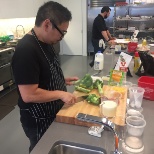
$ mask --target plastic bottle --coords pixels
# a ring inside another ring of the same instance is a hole
[[[147,44],[147,43],[146,39],[143,39],[142,44],[142,46],[146,46]]]
[[[135,73],[137,72],[140,66],[140,58],[138,52],[135,52],[134,59],[134,69],[133,69]]]
[[[95,55],[94,66],[94,70],[103,70],[104,64],[104,55],[100,52],[102,51],[98,51]]]

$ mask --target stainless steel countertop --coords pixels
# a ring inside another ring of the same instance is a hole
[[[90,145],[104,148],[107,152],[109,154],[111,150],[115,149],[114,148],[114,140],[112,132],[108,131],[103,131],[102,133],[102,137],[100,138],[88,135],[88,127],[79,126],[61,123],[55,122],[53,122],[31,153],[32,154],[48,154],[52,146],[56,141],[61,140],[75,142]],[[154,115],[154,101],[150,101],[144,99],[142,104],[144,117],[147,123],[145,128],[143,137],[144,145],[144,154],[154,154],[154,121],[153,123]],[[101,71],[101,75],[105,75],[109,74],[109,69],[114,66],[117,60],[118,56],[119,55],[108,55],[104,53],[105,60],[104,65],[105,66],[102,72]],[[134,77],[127,77],[127,81],[131,81],[132,83],[137,84],[137,81],[139,77],[135,75],[132,72],[133,76]],[[118,130],[119,135],[123,140],[126,127],[126,126],[122,127],[119,127]],[[120,143],[120,150],[118,151],[122,151],[125,154],[121,146],[121,140]],[[95,70],[94,72],[92,68],[89,72],[90,73],[95,73]],[[131,70],[132,70],[133,60],[130,65]],[[107,48],[106,51],[108,50]]]

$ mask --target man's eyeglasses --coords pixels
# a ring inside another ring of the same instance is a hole
[[[58,31],[62,36],[61,36],[63,39],[64,35],[68,32],[66,31],[61,31],[54,22],[50,20],[50,21],[52,24]]]

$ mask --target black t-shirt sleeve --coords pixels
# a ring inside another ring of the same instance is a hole
[[[37,55],[35,54],[35,50],[30,46],[17,46],[17,47],[12,60],[12,67],[15,80],[16,84],[20,85],[21,84],[38,84],[39,80],[39,63],[37,59]]]
[[[100,32],[109,30],[108,29],[106,26],[106,25],[105,21],[100,18],[97,18],[95,22],[96,25],[99,31]]]

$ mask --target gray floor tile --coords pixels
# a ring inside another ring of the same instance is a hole
[[[1,120],[9,113],[15,108],[11,106],[5,106],[1,105],[0,108],[0,120]]]
[[[29,142],[22,129],[21,124],[19,118],[19,109],[18,107],[14,107],[16,108],[12,111],[0,121],[0,153],[3,154],[11,154],[9,153],[16,154],[28,154]]]

